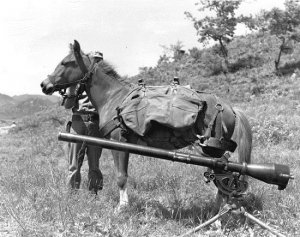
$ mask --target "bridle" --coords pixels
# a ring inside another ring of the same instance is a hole
[[[91,64],[90,64],[89,68],[87,68],[80,53],[74,51],[74,56],[75,54],[76,61],[83,74],[82,78],[71,83],[67,83],[59,84],[55,85],[69,85],[68,88],[72,85],[76,84],[75,93],[69,96],[66,92],[66,87],[65,89],[61,89],[57,92],[63,97],[62,105],[63,105],[66,99],[76,98],[76,99],[80,98],[83,92],[85,91],[87,83],[92,76],[97,65],[98,61],[94,60],[92,61],[88,55],[86,55],[88,58]]]

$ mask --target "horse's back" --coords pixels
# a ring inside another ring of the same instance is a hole
[[[204,135],[210,123],[214,120],[214,127],[211,135],[218,138],[224,138],[229,140],[233,134],[235,122],[235,116],[231,106],[224,100],[212,94],[203,92],[199,92],[188,87],[184,86],[163,86],[139,87],[130,92],[121,105],[120,114],[125,125],[145,143],[150,146],[168,149],[179,149],[187,146],[193,143],[198,139],[197,135]],[[218,106],[222,106],[222,112],[216,115]]]
[[[200,100],[201,99],[197,96],[197,92],[187,87],[177,86],[161,86],[159,87],[141,87],[136,89],[129,94],[120,107],[120,115],[126,126],[136,133],[140,136],[151,136],[148,134],[153,133],[153,130],[157,129],[156,123],[170,129],[184,132],[195,124],[199,112],[203,109],[205,102]]]

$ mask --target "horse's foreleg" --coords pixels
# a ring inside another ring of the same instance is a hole
[[[102,148],[100,147],[92,146],[88,146],[87,149],[88,164],[89,168],[88,177],[88,189],[92,191],[93,193],[97,194],[98,190],[102,190],[103,186],[103,176],[99,166],[99,160],[101,156],[102,152]]]
[[[119,188],[120,194],[120,199],[118,207],[118,209],[120,209],[128,205],[128,199],[127,188],[127,184],[128,172],[127,174],[128,168],[129,154],[128,152],[112,151],[113,156],[114,158],[114,162],[116,170],[117,178],[117,184]]]

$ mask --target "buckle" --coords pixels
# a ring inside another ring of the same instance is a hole
[[[224,110],[223,106],[221,104],[217,103],[215,106],[216,109],[221,112],[222,111]]]
[[[207,141],[207,137],[203,136],[204,135],[201,136],[197,134],[196,135],[197,139],[198,137],[198,145],[202,147],[208,146],[207,145],[205,142]]]

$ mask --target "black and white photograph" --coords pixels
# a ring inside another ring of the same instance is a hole
[[[7,237],[186,237],[285,237],[300,236],[300,138],[300,0],[294,0],[98,0],[11,0],[2,2],[0,10],[1,49],[0,66],[0,237]]]

